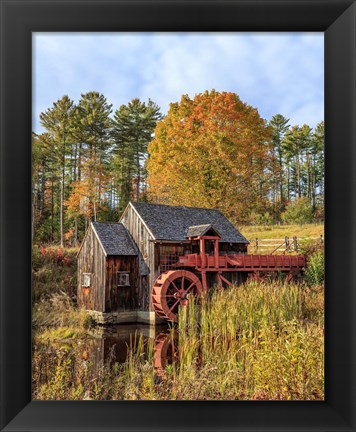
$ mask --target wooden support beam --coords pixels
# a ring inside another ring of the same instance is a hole
[[[222,289],[223,288],[222,284],[222,280],[221,275],[219,272],[217,275],[218,285],[219,289]]]
[[[207,292],[208,290],[206,275],[206,270],[202,270],[202,282],[203,292]]]
[[[219,241],[220,240],[216,239],[214,241],[214,252],[215,264],[215,268],[218,268],[219,266]]]
[[[201,263],[201,267],[204,268],[206,267],[206,263],[205,246],[205,240],[201,238],[200,241],[200,249]]]
[[[221,274],[219,274],[220,279],[225,282],[228,286],[232,286],[233,284]]]

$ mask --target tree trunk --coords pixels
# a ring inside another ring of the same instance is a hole
[[[75,217],[74,235],[74,245],[77,246],[78,242],[78,224],[77,217]]]
[[[54,191],[53,182],[53,178],[52,176],[51,183],[51,242],[55,241],[54,240]]]
[[[62,156],[62,168],[61,185],[60,216],[60,242],[62,249],[64,246],[64,189],[65,183],[64,185],[65,179],[65,140],[63,141]]]

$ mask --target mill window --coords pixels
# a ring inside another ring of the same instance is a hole
[[[117,286],[120,287],[130,286],[129,275],[129,273],[127,272],[118,272],[117,275]]]
[[[82,276],[82,287],[90,287],[91,285],[91,273],[83,273]]]

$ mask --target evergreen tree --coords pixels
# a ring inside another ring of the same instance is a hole
[[[279,188],[279,197],[280,207],[279,211],[283,211],[285,207],[285,196],[284,191],[286,187],[284,183],[284,167],[284,156],[283,141],[286,133],[289,129],[289,120],[280,114],[277,114],[272,117],[269,124],[272,128],[272,137],[273,151],[278,163],[278,175],[276,178],[275,185],[276,193]]]
[[[319,198],[319,202],[322,206],[324,203],[324,172],[325,168],[324,163],[324,122],[319,122],[316,126],[313,132],[311,140],[312,169],[312,182],[313,186],[312,199],[313,210],[315,211],[317,203],[317,195]]]
[[[78,190],[84,195],[80,201],[80,207],[77,214],[85,215],[88,221],[92,219],[97,220],[98,212],[106,207],[104,205],[106,199],[107,191],[109,156],[111,143],[110,136],[112,121],[109,117],[112,111],[112,105],[108,103],[106,99],[102,94],[93,91],[82,95],[74,114],[74,135],[76,139],[78,152],[76,156],[76,161],[77,169],[75,169],[77,181],[72,185],[72,193],[79,193]],[[84,183],[80,186],[76,182],[82,182]],[[86,186],[83,191],[83,185]]]
[[[311,128],[305,124],[302,126],[293,126],[286,134],[283,143],[283,147],[286,157],[288,176],[288,194],[290,199],[290,193],[295,197],[301,198],[303,195],[302,171],[306,156],[306,152],[310,145],[311,139]]]
[[[42,125],[46,130],[48,134],[48,139],[52,147],[51,151],[56,161],[54,170],[60,173],[60,241],[62,248],[64,245],[64,216],[65,190],[66,168],[67,157],[71,150],[72,140],[72,126],[74,110],[74,102],[67,96],[63,96],[62,98],[53,104],[53,106],[46,111],[40,114],[40,120]]]
[[[139,200],[145,199],[146,193],[146,180],[147,174],[145,168],[145,161],[147,157],[147,147],[152,138],[156,124],[162,117],[159,111],[159,107],[149,99],[147,104],[136,98],[131,101],[126,105],[121,105],[119,109],[115,112],[113,133],[114,143],[114,152],[113,161],[114,173],[117,187],[119,191],[119,212],[124,209],[130,199]]]

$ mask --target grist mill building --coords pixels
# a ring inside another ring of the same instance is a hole
[[[233,265],[233,260],[226,258],[224,269],[218,261],[225,257],[231,257],[247,253],[247,240],[219,210],[211,209],[130,202],[118,223],[92,222],[86,233],[78,253],[78,305],[89,311],[97,322],[102,323],[140,322],[155,324],[168,317],[160,312],[160,305],[157,306],[157,285],[162,275],[172,278],[172,273],[180,271],[182,292],[186,292],[188,288],[184,289],[184,278],[190,283],[189,288],[194,285],[193,278],[188,275],[193,273],[181,269],[185,268],[185,257],[189,257],[189,264],[195,258],[200,271],[193,288],[198,292],[201,287],[220,284],[242,283],[247,273],[231,271],[226,266]]]

